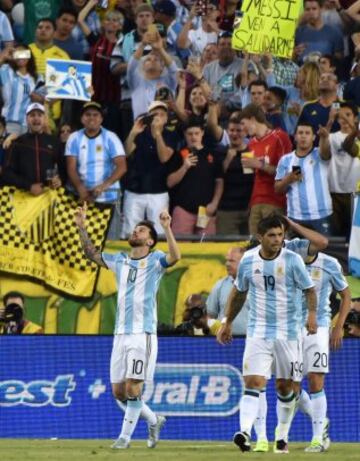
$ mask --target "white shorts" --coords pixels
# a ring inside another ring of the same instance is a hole
[[[153,379],[156,363],[158,347],[157,338],[156,334],[139,333],[141,334],[119,334],[114,336],[110,365],[110,379],[111,383],[121,383],[126,381],[126,379],[134,379],[142,381],[152,381]]]
[[[254,375],[262,376],[269,380],[273,371],[277,379],[295,379],[301,368],[303,363],[298,360],[301,358],[301,340],[284,340],[280,339],[272,340],[267,340],[259,338],[247,338],[245,348],[243,359],[243,376]]]
[[[306,375],[310,372],[315,373],[329,373],[329,327],[318,327],[316,334],[308,335],[305,327],[303,330],[303,346],[304,368],[304,375]]]

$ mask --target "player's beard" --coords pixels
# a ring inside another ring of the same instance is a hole
[[[130,236],[128,240],[129,245],[134,248],[136,247],[140,247],[145,246],[146,242],[146,240],[138,238],[137,238]]]

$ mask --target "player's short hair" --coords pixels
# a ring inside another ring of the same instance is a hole
[[[7,293],[3,296],[3,303],[5,307],[7,303],[7,301],[11,298],[19,298],[21,299],[23,304],[25,303],[25,299],[22,293],[15,291],[11,291]]]
[[[157,243],[158,239],[158,235],[153,222],[149,220],[142,220],[136,224],[136,228],[138,226],[144,226],[148,228],[149,230],[150,236],[154,243],[152,244],[150,248],[154,248]]]
[[[277,228],[279,227],[283,229],[283,223],[282,219],[278,216],[273,215],[273,216],[266,217],[259,221],[257,228],[257,230],[258,234],[262,236],[268,231],[273,228]]]

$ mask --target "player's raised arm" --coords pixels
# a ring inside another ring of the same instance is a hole
[[[309,244],[308,253],[310,255],[314,255],[323,250],[328,246],[328,240],[325,236],[314,230],[305,227],[300,224],[293,221],[287,217],[284,217],[288,223],[289,227],[295,232],[303,238],[309,240]]]
[[[346,319],[351,308],[351,295],[349,287],[348,287],[343,290],[338,292],[340,296],[341,300],[338,317],[335,325],[332,330],[330,338],[330,342],[332,349],[337,349],[341,346],[342,342],[343,332],[343,327]]]
[[[180,250],[174,236],[170,226],[171,222],[171,217],[166,210],[161,212],[159,217],[160,223],[163,227],[168,246],[168,252],[166,256],[167,263],[170,265],[173,265],[180,260],[181,256]]]
[[[83,249],[85,254],[87,258],[99,265],[99,266],[106,267],[105,263],[103,262],[100,250],[95,247],[87,233],[86,228],[86,214],[87,206],[85,201],[83,207],[78,207],[75,213],[75,222],[79,230],[80,238]]]
[[[217,341],[221,344],[226,344],[232,341],[232,323],[235,318],[241,310],[245,302],[247,294],[247,291],[243,292],[238,291],[237,287],[233,287],[229,295],[225,311],[225,317],[221,320],[222,325],[217,334]]]

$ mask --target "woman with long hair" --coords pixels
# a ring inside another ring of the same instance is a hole
[[[16,45],[14,49],[6,48],[0,55],[0,82],[1,94],[3,101],[2,115],[6,121],[8,133],[19,135],[27,132],[26,117],[26,109],[32,101],[42,102],[43,98],[34,93],[37,77],[35,69],[35,62],[30,50],[27,45]]]

